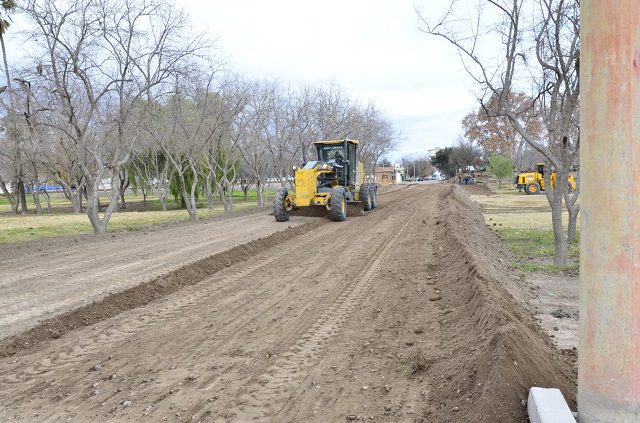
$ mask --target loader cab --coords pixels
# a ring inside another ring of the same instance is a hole
[[[538,173],[544,177],[544,168],[545,164],[543,163],[538,163],[537,166],[537,173]]]
[[[336,172],[336,176],[340,184],[347,187],[356,183],[358,159],[357,158],[357,146],[359,142],[355,140],[346,140],[319,141],[315,142],[319,161],[330,163],[335,166]]]

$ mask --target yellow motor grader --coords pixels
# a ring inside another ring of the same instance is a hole
[[[358,161],[357,147],[360,141],[346,139],[342,140],[315,141],[318,160],[306,162],[302,167],[294,166],[294,175],[295,189],[292,193],[286,188],[280,189],[273,198],[273,211],[276,221],[283,222],[289,220],[289,212],[296,209],[314,206],[326,208],[329,218],[334,221],[344,221],[347,216],[347,205],[354,205],[365,211],[369,211],[377,206],[377,184],[365,182],[364,164]]]

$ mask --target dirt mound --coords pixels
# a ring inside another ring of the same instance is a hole
[[[477,183],[465,185],[461,185],[469,194],[490,196],[495,194],[486,183],[481,182],[477,182]]]
[[[516,300],[510,292],[517,288],[519,278],[513,274],[501,257],[508,257],[496,235],[487,230],[478,207],[457,187],[451,186],[441,197],[439,207],[440,215],[436,224],[436,267],[442,330],[449,334],[443,342],[441,356],[428,370],[432,380],[439,380],[431,393],[428,421],[457,422],[464,421],[511,422],[527,421],[525,405],[529,387],[535,386],[559,388],[575,409],[576,373],[571,363],[553,346],[548,337],[537,325],[521,301]]]
[[[54,338],[58,338],[70,331],[97,323],[117,315],[124,311],[143,306],[153,301],[175,292],[185,286],[195,284],[223,269],[239,262],[246,260],[267,249],[289,240],[293,237],[303,234],[323,224],[325,220],[319,220],[294,227],[291,227],[268,236],[238,246],[177,269],[150,281],[110,295],[100,300],[41,322],[36,326],[23,333],[3,339],[0,343],[0,357],[10,356],[21,350],[33,347],[44,341]]]

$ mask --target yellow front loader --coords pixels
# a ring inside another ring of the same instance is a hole
[[[539,163],[538,162],[536,172],[519,173],[515,179],[515,187],[520,191],[524,190],[526,194],[537,194],[545,190],[544,169],[545,163]],[[567,179],[569,191],[576,191],[576,183],[573,175],[569,175]],[[552,188],[555,187],[556,177],[557,179],[556,172],[552,172],[550,177]]]
[[[358,154],[357,150],[359,141],[346,139],[344,140],[318,141],[314,143],[317,149],[318,160],[305,163],[302,167],[294,166],[294,175],[295,189],[292,193],[286,188],[280,189],[273,198],[273,211],[276,221],[283,222],[289,220],[289,213],[293,210],[313,206],[325,208],[328,212],[328,217],[336,222],[346,220],[348,204],[357,205],[365,211],[369,211],[377,206],[377,184],[365,182],[364,164],[358,160]]]

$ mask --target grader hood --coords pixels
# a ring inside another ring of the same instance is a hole
[[[326,206],[328,201],[329,193],[318,193],[318,180],[321,175],[334,173],[334,167],[329,164],[317,161],[313,161],[306,164],[303,168],[299,168],[295,170],[295,191],[293,195],[293,203],[295,207],[306,207],[312,205],[322,205]]]

